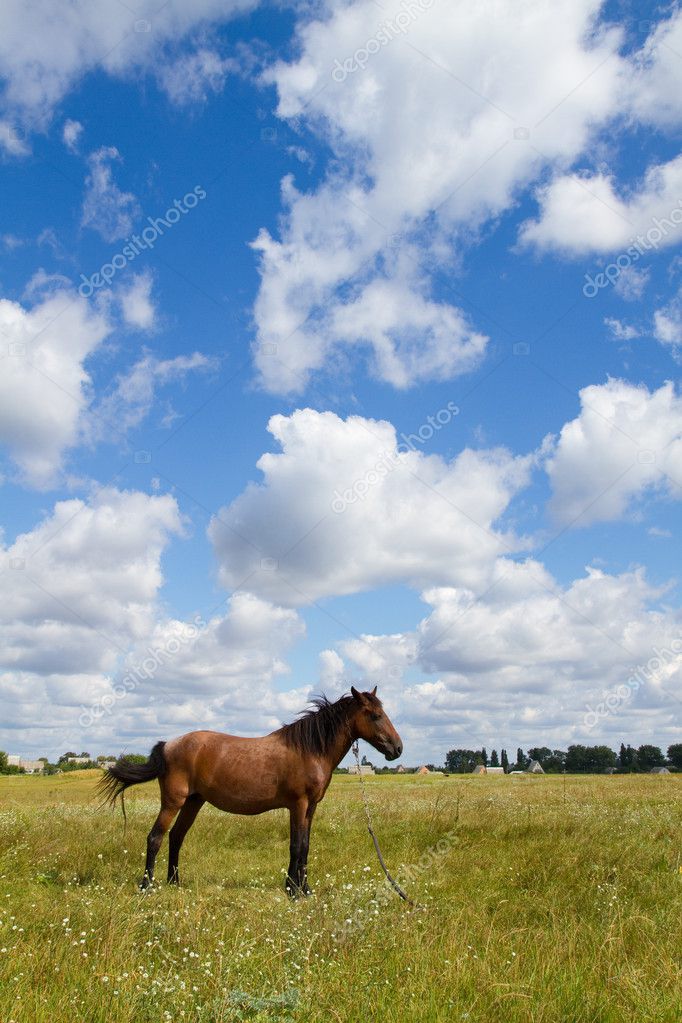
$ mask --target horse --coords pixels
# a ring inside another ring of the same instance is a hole
[[[168,883],[179,884],[179,856],[182,843],[206,801],[227,813],[254,815],[282,807],[290,810],[290,859],[284,888],[292,898],[311,894],[306,873],[311,825],[315,811],[329,785],[334,770],[356,740],[362,738],[391,761],[402,755],[402,741],[377,696],[377,686],[370,692],[360,692],[351,686],[351,695],[345,695],[333,702],[322,696],[311,701],[313,706],[296,720],[262,737],[246,738],[213,731],[193,731],[172,740],[157,742],[145,764],[135,764],[123,757],[106,770],[99,787],[105,802],[113,806],[120,795],[125,815],[124,791],[131,786],[158,778],[160,789],[161,809],[147,837],[146,867],[139,886],[143,891],[153,884],[155,861],[164,836],[173,823],[169,837]]]

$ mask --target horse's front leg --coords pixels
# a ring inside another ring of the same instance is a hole
[[[315,804],[306,799],[301,800],[290,809],[290,859],[285,886],[287,893],[293,898],[311,894],[307,879],[307,862],[311,822],[315,811]]]

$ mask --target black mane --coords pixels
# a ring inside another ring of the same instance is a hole
[[[338,736],[340,731],[346,731],[350,742],[349,716],[355,702],[353,696],[345,695],[333,702],[329,700],[323,695],[310,701],[313,706],[310,710],[303,712],[297,720],[280,728],[279,732],[287,745],[296,749],[303,753],[325,755]]]

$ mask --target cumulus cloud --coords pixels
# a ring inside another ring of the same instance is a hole
[[[663,20],[655,26],[642,49],[633,59],[633,71],[626,83],[626,103],[638,119],[661,128],[676,128],[682,121],[682,112],[676,98],[682,86],[682,68],[680,64],[679,55],[682,50],[682,11],[677,7],[668,19]]]
[[[369,0],[355,0],[298,26],[299,56],[293,63],[278,63],[265,77],[278,88],[280,117],[303,120],[331,146],[335,158],[323,183],[314,192],[300,193],[288,177],[283,183],[284,210],[279,241],[263,230],[254,245],[261,257],[262,282],[255,309],[259,344],[255,356],[264,386],[272,390],[301,391],[310,373],[348,343],[368,347],[376,375],[402,387],[412,380],[450,377],[469,369],[481,355],[482,341],[456,307],[435,298],[427,269],[432,261],[451,266],[453,241],[466,242],[472,229],[509,207],[520,190],[548,164],[570,160],[585,146],[593,123],[612,114],[619,68],[617,31],[594,32],[599,3],[587,1],[550,5],[530,2],[519,17],[518,4],[425,5],[402,30],[396,26],[406,9],[395,1],[380,10]],[[383,292],[389,296],[388,310],[377,325],[367,312]],[[412,244],[412,266],[396,268],[396,247]],[[389,23],[394,25],[393,38],[370,47]],[[447,337],[454,349],[446,358]],[[370,59],[356,57],[372,48]]]
[[[20,0],[7,0],[0,8],[0,78],[4,79],[3,105],[28,125],[44,127],[60,99],[88,73],[98,69],[116,77],[125,77],[135,72],[155,69],[164,61],[169,45],[175,48],[193,29],[211,22],[222,23],[256,6],[258,0],[197,0],[190,5],[182,0],[170,0],[162,6],[149,0],[135,5],[134,9],[123,4],[112,5],[106,0],[77,0],[57,7],[49,0],[40,0],[28,6]]]
[[[115,147],[102,147],[89,155],[88,161],[89,172],[86,178],[86,191],[83,202],[82,217],[82,224],[96,231],[100,234],[105,241],[114,242],[125,237],[131,232],[135,218],[140,214],[139,206],[134,195],[120,190],[113,179],[112,164],[122,158]]]
[[[644,386],[636,386],[619,379],[610,379],[606,384],[589,386],[580,391],[581,410],[578,417],[565,424],[549,455],[546,466],[552,488],[550,509],[556,521],[581,527],[595,522],[619,519],[628,511],[635,499],[648,492],[661,493],[678,500],[682,497],[682,401],[671,382],[652,392]]]
[[[60,469],[65,450],[77,443],[81,416],[88,403],[90,378],[83,363],[109,333],[109,326],[104,317],[94,311],[76,294],[62,289],[48,295],[28,309],[15,302],[0,299],[0,328],[5,348],[0,383],[0,442],[4,445],[26,481],[35,486],[48,486],[54,481]]]
[[[3,703],[2,744],[14,746],[13,729],[21,729],[23,742],[44,753],[48,744],[56,753],[72,746],[110,745],[115,731],[120,739],[152,741],[163,727],[171,734],[190,728],[194,722],[238,730],[275,728],[304,704],[309,691],[305,686],[283,694],[274,689],[275,680],[289,671],[282,655],[305,631],[296,611],[278,608],[249,593],[233,593],[226,610],[184,621],[167,618],[158,597],[163,580],[161,558],[170,540],[182,534],[183,524],[175,498],[109,489],[98,490],[88,499],[63,500],[36,526],[0,549],[4,579],[0,626],[0,689]]]
[[[526,222],[521,232],[521,240],[542,250],[556,250],[571,256],[593,253],[608,253],[620,249],[636,251],[641,255],[650,250],[677,244],[682,236],[682,155],[666,163],[650,167],[639,187],[626,196],[619,195],[613,177],[604,174],[584,175],[575,174],[559,176],[539,192],[540,214],[538,220]]]
[[[334,414],[306,409],[272,417],[268,426],[282,453],[264,454],[257,463],[264,482],[251,485],[212,520],[209,531],[220,565],[220,579],[228,588],[248,578],[248,589],[284,605],[303,605],[324,596],[351,593],[397,582],[418,586],[430,582],[472,581],[481,577],[497,554],[522,542],[498,523],[514,494],[527,482],[532,459],[513,456],[504,449],[477,452],[466,449],[450,462],[417,449],[423,442],[416,436],[415,451],[398,438],[391,423],[354,417],[343,420]]]
[[[626,735],[675,740],[679,707],[676,697],[682,677],[682,655],[678,652],[682,614],[657,608],[663,591],[649,584],[642,569],[613,576],[593,568],[567,586],[560,586],[543,565],[532,560],[520,564],[501,558],[495,565],[492,585],[483,592],[459,587],[433,588],[422,595],[432,612],[410,633],[387,636],[368,635],[341,644],[342,653],[367,677],[378,680],[382,690],[401,707],[398,717],[405,739],[425,752],[457,745],[530,745],[539,741],[567,748],[569,742],[618,742]],[[637,665],[646,665],[664,648],[672,655],[656,666],[611,715],[589,716],[608,691],[625,685]]]

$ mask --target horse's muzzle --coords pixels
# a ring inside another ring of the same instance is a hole
[[[392,761],[400,757],[403,751],[402,742],[387,744],[387,748],[383,752],[387,761]]]

